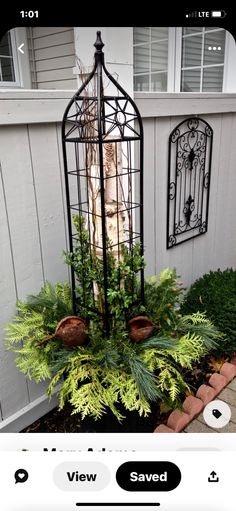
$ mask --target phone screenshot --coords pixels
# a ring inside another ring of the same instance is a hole
[[[232,8],[163,10],[159,17],[141,21],[127,23],[96,21],[83,24],[78,7],[70,18],[70,8],[65,6],[52,16],[43,9],[14,9],[0,26],[0,328],[0,470],[2,511],[93,511],[98,510],[235,511],[234,470],[236,444],[236,176],[236,47]]]

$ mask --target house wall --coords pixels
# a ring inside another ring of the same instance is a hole
[[[32,84],[32,88],[45,89],[77,89],[77,84],[76,76],[72,72],[75,65],[74,29],[70,27],[33,27],[28,29],[28,43],[30,66]]]
[[[143,118],[145,139],[144,166],[145,228],[145,256],[147,263],[147,274],[152,275],[157,274],[165,267],[176,268],[182,280],[187,287],[198,278],[210,270],[224,269],[228,267],[236,268],[236,234],[235,227],[236,207],[235,199],[236,189],[236,174],[235,170],[236,152],[236,115],[235,94],[190,94],[156,94],[152,95],[138,94],[134,96]],[[208,232],[202,235],[170,249],[166,250],[167,208],[168,137],[174,127],[188,116],[198,115],[211,125],[213,129],[213,145],[209,207]]]
[[[133,95],[133,27],[74,27],[75,51],[79,57],[81,65],[85,73],[91,72],[94,64],[94,45],[96,38],[96,33],[99,29],[101,32],[101,37],[104,44],[105,63],[110,72],[131,97]],[[108,81],[104,80],[104,85],[106,93],[109,94],[109,88]],[[78,74],[82,72],[77,66],[78,86],[82,85],[81,84]]]
[[[42,93],[42,98],[39,91],[27,93],[22,92],[21,100],[18,92],[6,93],[11,100],[1,98],[0,105],[0,236],[1,243],[0,256],[0,408],[0,429],[16,432],[55,406],[55,398],[50,404],[45,393],[47,384],[37,384],[28,381],[16,369],[14,361],[15,356],[4,349],[4,327],[15,312],[15,303],[17,299],[24,299],[28,294],[37,293],[46,279],[53,283],[59,280],[68,280],[69,276],[67,267],[63,263],[62,251],[67,248],[61,145],[59,120],[72,93],[57,94],[54,102],[53,93]],[[41,120],[37,115],[43,114]],[[51,115],[48,120],[46,112]]]
[[[236,151],[236,94],[164,94],[152,95],[138,94],[136,100],[144,120],[145,146],[144,185],[145,257],[147,262],[146,275],[158,273],[164,266],[176,267],[186,287],[199,276],[211,269],[230,266],[236,267],[236,241],[234,220],[236,216],[236,175],[235,171]],[[51,283],[69,278],[68,270],[63,261],[62,251],[67,248],[67,229],[60,131],[60,125],[63,113],[72,93],[64,91],[23,91],[1,91],[0,100],[0,235],[1,243],[0,262],[0,431],[18,431],[55,405],[55,400],[49,403],[45,393],[46,384],[37,385],[27,380],[16,369],[13,355],[4,349],[4,325],[11,320],[15,310],[16,298],[25,299],[28,294],[37,293],[47,278]],[[166,214],[168,138],[173,127],[187,116],[199,113],[214,129],[211,189],[210,194],[209,226],[207,234],[166,251]]]

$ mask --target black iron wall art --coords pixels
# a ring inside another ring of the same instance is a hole
[[[213,131],[211,127],[207,122],[200,118],[199,117],[189,118],[177,125],[170,135],[169,140],[168,187],[167,232],[167,249],[171,248],[192,238],[207,232],[210,182]]]
[[[108,335],[112,318],[110,306],[111,300],[109,293],[110,277],[109,270],[116,260],[118,269],[125,257],[129,259],[131,271],[129,282],[120,281],[117,291],[121,293],[125,286],[129,284],[129,292],[132,287],[132,272],[137,260],[137,249],[141,259],[143,254],[143,130],[141,117],[135,103],[107,70],[104,63],[103,42],[99,31],[95,45],[95,60],[92,72],[82,83],[81,87],[71,100],[65,111],[62,126],[62,137],[68,218],[69,248],[72,255],[76,250],[80,255],[80,262],[84,267],[84,278],[78,283],[75,268],[72,268],[72,280],[74,312],[81,313],[80,309],[92,311],[96,314],[101,314],[104,322],[104,332]],[[144,276],[142,265],[137,273],[140,284],[139,297],[134,291],[130,307],[144,300]],[[88,257],[94,274],[92,286],[93,300],[85,276]],[[77,231],[74,227],[73,213],[77,215]],[[78,284],[83,291],[79,298],[77,292]]]

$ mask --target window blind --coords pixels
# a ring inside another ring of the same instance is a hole
[[[134,91],[167,91],[168,54],[168,27],[134,27]]]

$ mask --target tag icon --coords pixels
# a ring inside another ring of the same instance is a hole
[[[222,415],[222,414],[219,410],[214,408],[212,411],[212,415],[217,419],[219,419]]]
[[[215,429],[219,429],[224,427],[230,422],[231,416],[231,410],[228,404],[223,401],[219,400],[214,400],[207,404],[203,412],[203,417],[205,421],[208,426]]]

